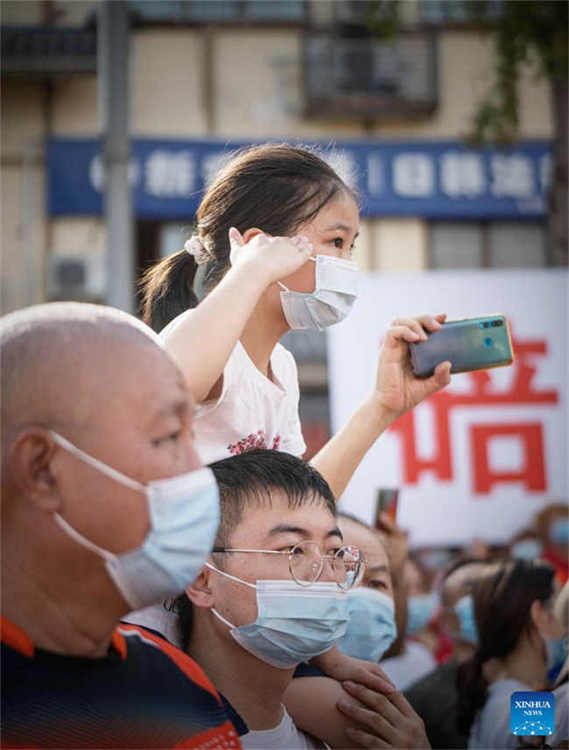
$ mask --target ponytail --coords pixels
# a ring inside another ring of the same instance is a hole
[[[483,674],[483,664],[477,651],[474,656],[458,667],[456,683],[458,692],[458,728],[461,734],[468,736],[472,724],[477,713],[486,703],[488,687],[488,683]]]
[[[166,258],[145,271],[139,283],[141,297],[142,317],[145,323],[157,332],[161,331],[167,324],[184,311],[197,306],[198,300],[193,290],[193,284],[197,266],[193,257],[183,248],[182,250]]]

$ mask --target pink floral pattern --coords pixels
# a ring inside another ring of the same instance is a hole
[[[236,443],[228,445],[227,448],[232,455],[238,455],[250,450],[257,449],[269,449],[268,440],[264,430],[259,430],[255,433],[252,433],[248,436],[240,440]],[[273,440],[270,449],[275,450],[279,450],[281,439],[280,434],[277,434]]]

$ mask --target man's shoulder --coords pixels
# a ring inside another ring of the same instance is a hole
[[[116,632],[125,642],[128,647],[126,652],[131,659],[144,658],[153,659],[157,652],[162,656],[166,663],[171,663],[173,667],[180,671],[194,684],[213,695],[219,700],[219,696],[213,685],[207,677],[202,669],[191,657],[171,643],[157,632],[134,624],[121,623]]]
[[[108,654],[103,659],[90,659],[53,653],[38,649],[25,653],[17,644],[3,643],[2,678],[2,742],[38,746],[78,747],[96,741],[103,747],[121,747],[134,736],[136,747],[239,747],[238,735],[217,692],[197,663],[160,636],[135,625],[120,625],[114,632]]]

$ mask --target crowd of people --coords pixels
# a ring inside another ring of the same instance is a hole
[[[298,412],[299,388],[294,358],[277,342],[289,329],[321,329],[345,319],[357,294],[357,269],[350,255],[360,227],[357,195],[316,152],[300,148],[271,144],[244,150],[221,170],[200,203],[195,231],[181,251],[148,270],[141,284],[144,322],[114,309],[79,303],[51,303],[11,313],[0,322],[0,362],[2,369],[2,746],[10,747],[93,748],[495,748],[567,746],[568,504],[552,504],[506,547],[492,548],[477,540],[470,549],[410,549],[407,535],[384,513],[373,527],[341,510],[341,494],[366,452],[395,419],[450,382],[450,362],[441,362],[429,379],[413,376],[407,346],[441,327],[445,314],[394,319],[381,343],[374,389],[344,427],[307,463]],[[509,695],[517,690],[550,690],[556,695],[554,736],[519,737],[510,733]]]

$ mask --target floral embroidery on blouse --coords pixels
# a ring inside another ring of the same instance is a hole
[[[257,449],[266,449],[279,450],[281,439],[280,433],[276,435],[272,442],[272,446],[269,446],[266,434],[264,430],[259,430],[255,433],[252,433],[248,436],[240,440],[236,443],[228,445],[227,448],[232,455],[238,455],[250,450]]]

